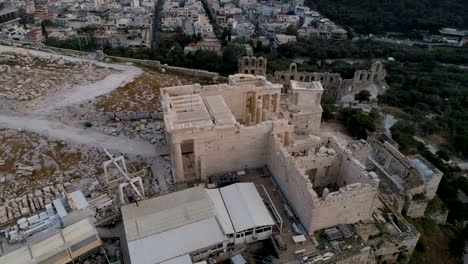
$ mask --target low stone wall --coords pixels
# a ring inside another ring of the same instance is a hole
[[[105,55],[105,58],[109,58],[120,62],[126,62],[139,64],[144,66],[153,67],[161,67],[161,65],[160,61],[150,60],[137,59],[131,58],[121,57],[115,56]]]
[[[181,67],[169,66],[165,64],[163,67],[164,68],[171,72],[187,75],[198,77],[203,77],[207,78],[216,79],[219,77],[219,74],[214,72],[211,72],[203,70],[193,69],[185,68]]]
[[[166,64],[162,65],[160,61],[150,60],[146,60],[130,58],[114,56],[105,55],[105,58],[109,58],[121,62],[126,62],[138,64],[145,66],[152,67],[158,67],[163,68],[170,72],[192,76],[199,77],[203,77],[217,80],[219,74],[215,72],[211,72],[204,70],[194,69],[172,66]],[[89,59],[94,59],[97,53],[93,52],[89,52],[64,49],[48,46],[41,44],[30,42],[20,41],[6,40],[0,39],[0,44],[9,46],[13,46],[36,50],[47,52],[56,53],[60,53],[68,56],[77,57],[81,57]]]
[[[10,40],[0,39],[0,43],[1,45],[18,47],[28,49],[46,52],[57,54],[58,53],[69,56],[73,57],[77,57],[89,59],[94,59],[95,55],[95,52],[89,52],[66,49],[65,49],[49,46],[45,46],[44,44],[40,43],[21,41],[16,41]]]
[[[137,112],[131,111],[127,111],[129,112],[106,112],[105,115],[110,118],[108,119],[123,120],[127,120],[125,121],[131,120],[152,119],[158,120],[162,120],[163,118],[163,114],[164,113],[155,111],[156,112],[144,111],[135,111]]]

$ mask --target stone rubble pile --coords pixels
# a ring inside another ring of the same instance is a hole
[[[0,64],[0,98],[4,98],[10,100],[23,101],[32,100],[46,95],[73,84],[84,84],[102,79],[107,75],[111,73],[110,69],[98,67],[91,63],[83,61],[75,62],[68,61],[62,58],[55,58],[47,59],[31,57],[14,56],[8,64]]]
[[[54,140],[32,133],[10,129],[0,130],[0,176],[0,199],[8,200],[17,196],[22,196],[24,192],[30,189],[40,189],[53,183],[76,182],[85,182],[94,178],[99,171],[101,162],[107,158],[96,148],[77,145],[69,145],[64,142]]]
[[[134,121],[110,122],[103,126],[99,128],[105,134],[115,136],[125,136],[134,139],[139,139],[148,141],[152,144],[164,144],[165,142],[163,123],[160,121],[149,119],[140,119],[142,120]]]
[[[33,173],[35,169],[33,166],[18,166],[16,170],[16,175],[19,176],[31,176]]]
[[[58,184],[54,186],[50,185],[45,187],[40,190],[39,189],[19,197],[7,199],[6,200],[0,199],[0,225],[17,219],[21,217],[26,217],[34,213],[39,210],[44,210],[46,204],[50,204],[55,199],[61,197],[65,197],[65,194],[72,183],[67,182],[63,184]]]

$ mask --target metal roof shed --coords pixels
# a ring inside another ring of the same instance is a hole
[[[139,202],[136,204],[129,204],[121,207],[122,217],[124,224],[126,237],[129,242],[135,240],[142,239],[148,236],[156,234],[211,217],[216,214],[212,201],[202,186],[198,186],[192,188],[168,194]]]
[[[258,192],[254,184],[252,183],[238,183],[221,188],[220,191],[235,230],[237,232],[260,226],[273,226],[274,222],[270,214]]]
[[[188,254],[177,257],[163,262],[160,264],[192,264],[192,261],[189,254]]]
[[[215,217],[210,218],[189,224],[157,234],[151,235],[141,239],[128,242],[128,249],[131,263],[134,264],[161,263],[183,255],[227,241],[226,237],[219,226]]]

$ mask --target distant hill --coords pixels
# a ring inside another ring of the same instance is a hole
[[[305,0],[306,5],[326,16],[338,24],[351,27],[358,33],[369,34],[377,34],[387,32],[398,32],[409,33],[418,30],[428,30],[434,32],[443,27],[451,27],[468,29],[468,2],[465,0]]]

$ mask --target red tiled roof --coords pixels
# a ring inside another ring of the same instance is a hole
[[[33,36],[37,35],[37,33],[41,30],[39,29],[33,29],[31,30],[24,35],[27,36]]]

